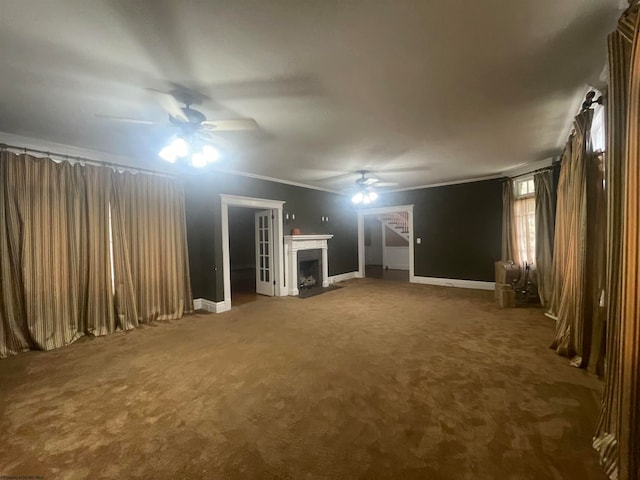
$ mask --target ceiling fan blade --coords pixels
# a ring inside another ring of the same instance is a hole
[[[245,119],[214,120],[210,121],[203,121],[201,125],[203,129],[213,131],[232,131],[251,130],[255,130],[259,128],[257,122],[253,119]]]
[[[370,177],[369,178],[365,178],[363,182],[360,182],[363,184],[368,186],[376,184],[379,182],[379,179]]]
[[[182,109],[183,108],[179,101],[170,93],[158,90],[151,88],[147,88],[147,90],[153,93],[157,101],[165,110],[170,115],[175,118],[188,123],[189,121],[188,117],[184,113]]]
[[[199,130],[197,133],[198,137],[204,141],[213,145],[218,146],[230,150],[233,148],[233,144],[228,140],[222,137],[215,134],[215,132],[203,130]]]
[[[95,117],[106,120],[111,121],[126,123],[143,124],[148,125],[152,125],[156,123],[151,121],[140,119],[136,119],[132,118],[115,116],[100,114],[95,114]]]

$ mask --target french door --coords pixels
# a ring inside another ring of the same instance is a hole
[[[273,214],[272,210],[255,212],[256,260],[256,293],[264,295],[271,296],[275,296],[275,279],[274,275],[275,267],[273,260]]]

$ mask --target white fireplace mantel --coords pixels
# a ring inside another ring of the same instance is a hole
[[[297,277],[298,277],[297,253],[300,250],[322,249],[322,287],[329,287],[328,274],[328,246],[327,241],[333,237],[333,235],[289,235],[284,237],[285,251],[285,271],[287,274],[286,282],[289,295],[295,296],[299,294]]]

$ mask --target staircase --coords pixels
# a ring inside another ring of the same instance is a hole
[[[395,212],[391,213],[378,215],[378,219],[384,224],[394,231],[399,235],[408,241],[409,239],[408,212]]]

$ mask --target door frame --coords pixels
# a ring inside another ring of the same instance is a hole
[[[274,254],[274,278],[276,282],[275,287],[275,296],[286,296],[286,291],[284,285],[284,246],[283,223],[283,206],[285,201],[239,196],[220,194],[221,204],[222,244],[223,261],[224,307],[225,311],[231,309],[231,287],[229,243],[229,219],[228,206],[235,206],[265,210],[270,210],[274,211],[273,230]]]
[[[275,296],[275,291],[276,281],[274,273],[276,269],[274,261],[274,217],[273,209],[265,210],[252,210],[254,214],[255,263],[254,264],[256,272],[255,285],[256,293],[261,295],[270,296]],[[266,254],[269,264],[266,270],[269,274],[267,280],[259,280],[263,270],[261,266],[262,252],[261,228],[259,219],[266,219],[267,224],[266,229],[269,234],[267,241],[268,250]],[[269,293],[264,293],[265,288]]]
[[[413,213],[414,205],[401,205],[403,206],[383,207],[362,209],[357,211],[358,237],[358,269],[357,278],[365,278],[365,252],[364,229],[364,215],[377,215],[398,212],[407,212],[408,216],[409,240],[409,282],[416,282],[414,271],[414,236]],[[383,255],[384,253],[384,244],[383,246]]]

